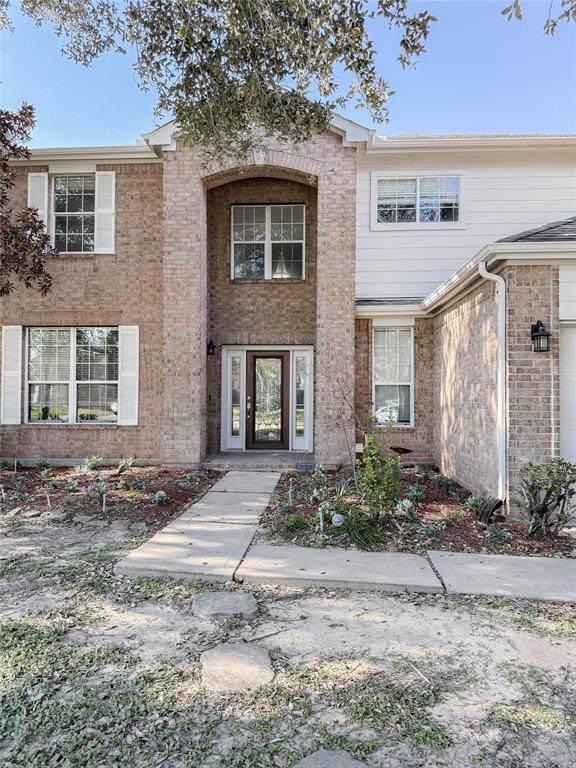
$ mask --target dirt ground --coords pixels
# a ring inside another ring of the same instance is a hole
[[[261,614],[253,620],[203,621],[191,614],[191,599],[207,586],[176,581],[130,580],[112,576],[113,564],[146,533],[128,517],[52,519],[48,510],[25,520],[4,512],[0,518],[0,763],[3,767],[130,768],[288,768],[317,748],[344,749],[373,768],[480,766],[484,768],[568,768],[576,764],[576,608],[517,601],[390,595],[366,592],[255,588]],[[249,694],[210,694],[201,687],[199,671],[199,653],[227,639],[259,644],[271,653],[276,673],[274,682]]]

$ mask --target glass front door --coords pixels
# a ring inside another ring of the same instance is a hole
[[[289,352],[258,352],[247,352],[246,423],[246,447],[250,449],[271,449],[287,450],[289,446],[288,426],[289,422],[289,368],[290,356]]]

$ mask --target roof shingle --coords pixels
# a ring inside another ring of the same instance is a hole
[[[576,216],[548,224],[535,229],[525,231],[502,239],[498,241],[503,243],[510,242],[557,242],[576,241]]]

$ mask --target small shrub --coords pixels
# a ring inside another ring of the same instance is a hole
[[[106,483],[100,479],[98,479],[93,487],[97,499],[102,511],[106,511],[106,498],[108,491],[108,487]]]
[[[154,500],[156,504],[162,504],[166,502],[167,500],[167,495],[165,491],[163,490],[159,490],[155,493],[154,498]]]
[[[436,483],[439,488],[446,493],[449,493],[452,487],[453,482],[450,478],[443,475],[439,475],[436,479]]]
[[[49,461],[45,460],[39,460],[36,464],[36,466],[37,470],[41,473],[51,469],[51,465]]]
[[[428,524],[421,527],[419,531],[420,535],[425,538],[433,538],[437,534],[439,529],[436,525],[432,524]]]
[[[464,504],[468,509],[477,514],[481,515],[487,504],[492,499],[489,495],[484,492],[476,495],[471,495],[465,500]]]
[[[120,460],[118,464],[117,474],[120,475],[129,470],[133,466],[134,462],[134,457],[128,457],[128,458]]]
[[[127,491],[131,489],[132,485],[131,481],[127,478],[121,478],[119,481],[117,486],[119,490],[122,490]]]
[[[520,470],[519,489],[522,495],[522,505],[527,511],[529,518],[528,536],[554,536],[566,525],[571,515],[570,506],[570,501],[576,492],[576,464],[557,458],[548,463],[542,464],[527,463]]]
[[[416,475],[425,479],[431,479],[433,475],[433,471],[431,467],[426,465],[416,464],[415,467],[415,473]]]
[[[291,536],[309,528],[309,522],[302,516],[295,513],[291,513],[281,517],[277,525],[278,532],[282,535]]]
[[[396,508],[397,513],[406,517],[414,518],[415,515],[414,510],[414,505],[412,501],[408,498],[404,498],[399,501]]]
[[[362,460],[359,460],[357,465],[360,487],[373,518],[377,519],[384,515],[389,515],[395,510],[399,497],[400,473],[400,458],[389,451],[385,457],[382,456],[382,450],[378,439],[373,435],[366,435]]]
[[[77,484],[75,480],[71,478],[69,478],[66,482],[65,486],[65,490],[70,493],[75,492],[77,489]]]
[[[504,530],[493,527],[487,529],[487,534],[497,541],[502,542],[508,542],[512,538],[510,533]]]
[[[425,494],[424,490],[421,485],[413,484],[409,486],[407,493],[407,498],[412,502],[415,507],[418,507],[423,500]]]
[[[83,462],[84,468],[89,471],[96,471],[100,469],[103,463],[103,458],[94,455],[85,458]]]
[[[354,508],[345,517],[342,526],[335,529],[338,532],[342,532],[346,533],[351,543],[359,549],[366,551],[374,551],[379,549],[383,541],[382,535],[372,520],[360,509]]]
[[[350,479],[341,479],[335,482],[335,492],[336,498],[341,498],[349,491],[350,487]]]
[[[144,491],[146,487],[146,484],[144,480],[140,479],[136,479],[135,481],[134,479],[130,485],[131,490]]]
[[[443,524],[448,527],[460,523],[462,519],[462,512],[459,510],[453,510],[444,515],[442,519]]]
[[[316,464],[314,470],[312,477],[313,493],[312,491],[311,499],[312,503],[319,501],[324,497],[326,489],[327,479],[326,472],[321,464]]]

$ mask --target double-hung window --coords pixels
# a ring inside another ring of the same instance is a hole
[[[94,251],[95,241],[95,175],[62,176],[54,176],[54,245],[57,250],[64,253],[88,253]]]
[[[118,419],[119,333],[118,328],[93,327],[89,328],[28,328],[27,363],[27,422],[64,423],[116,423]]]
[[[384,424],[390,421],[398,425],[411,426],[413,421],[413,327],[384,327],[374,329],[373,353],[374,357],[374,414],[379,424]]]
[[[380,176],[376,173],[373,177],[373,225],[377,228],[398,225],[415,225],[424,224],[454,226],[462,222],[460,194],[460,176],[422,176],[395,178]]]
[[[305,207],[301,204],[284,204],[280,205],[238,205],[232,207],[232,234],[231,275],[232,279],[262,280],[277,279],[304,279],[305,269]]]

